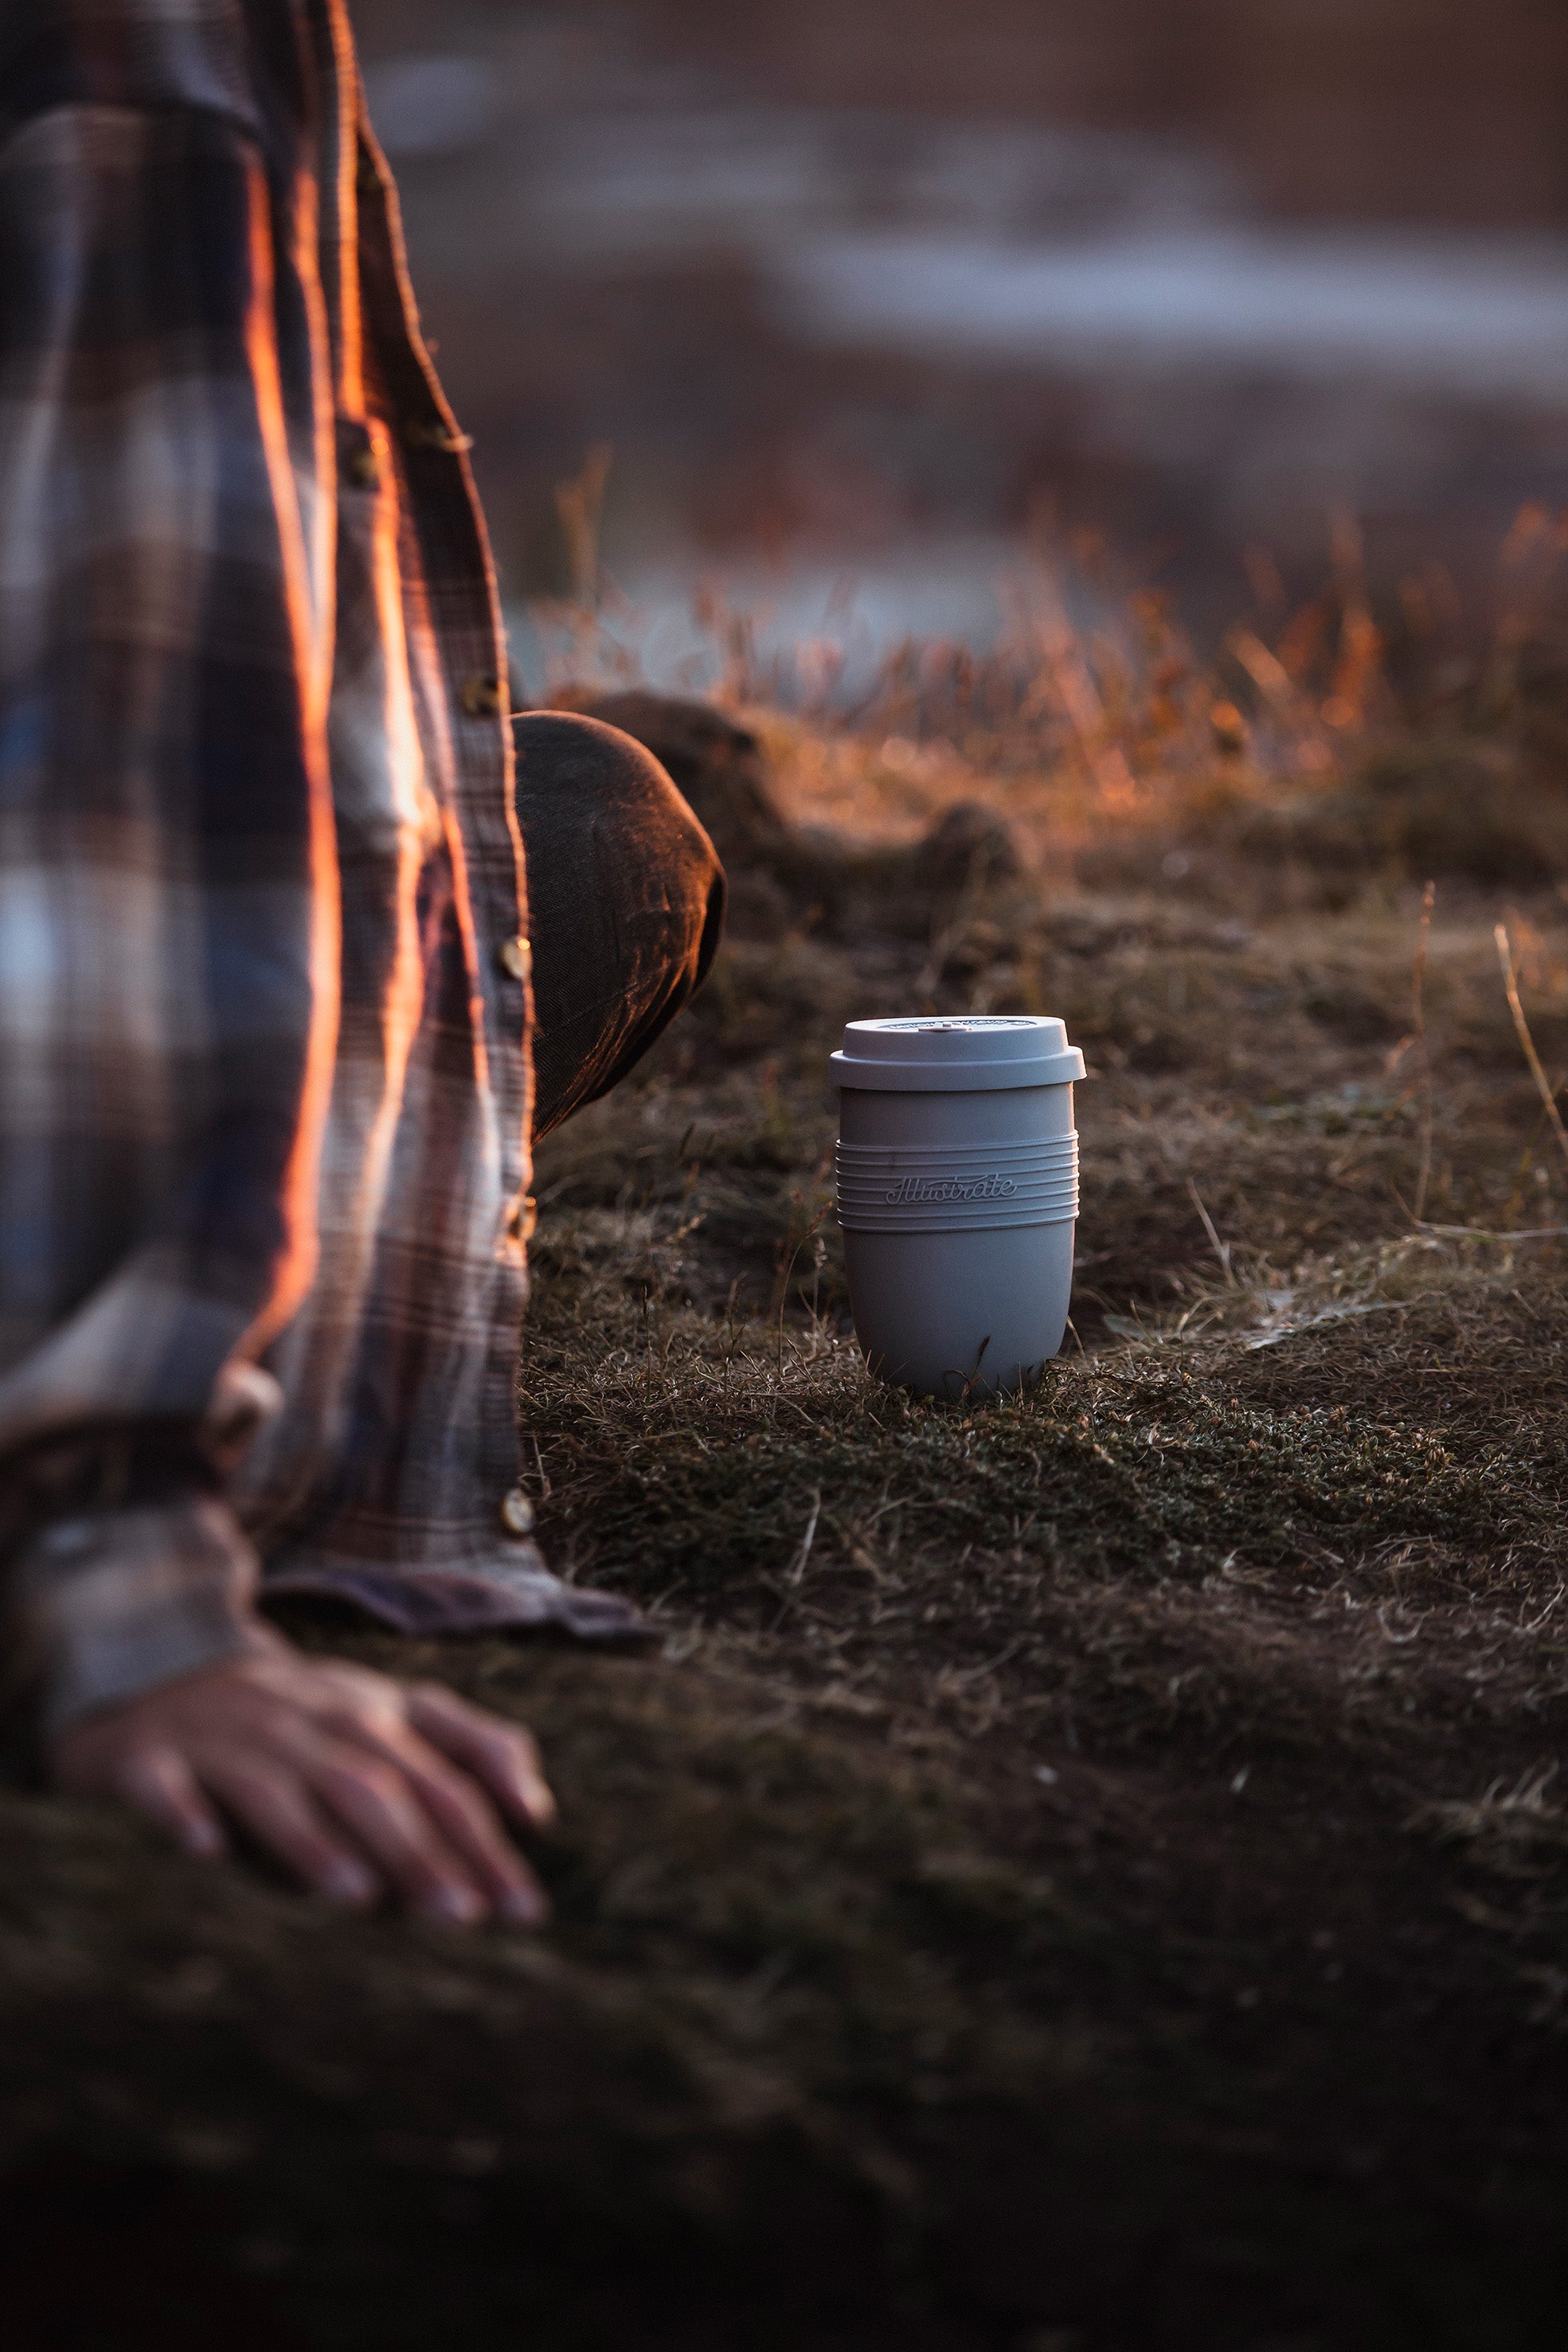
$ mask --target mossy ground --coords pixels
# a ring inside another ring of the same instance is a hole
[[[1568,1046],[1568,936],[1556,901],[1440,898],[1425,979],[1425,1045],[1410,1042],[1418,898],[1395,883],[1359,882],[1337,911],[1284,906],[1248,870],[1208,867],[1183,893],[983,880],[917,937],[901,909],[731,942],[714,985],[630,1085],[546,1147],[524,1399],[544,1541],[569,1571],[638,1595],[667,1636],[659,1655],[608,1657],[485,1643],[418,1653],[303,1625],[303,1638],[441,1675],[538,1729],[564,1810],[546,1869],[559,1923],[538,1941],[326,1917],[253,1870],[196,1871],[115,1819],[19,1794],[0,1804],[0,2230],[15,2346],[517,2346],[945,2352],[1291,2352],[1556,2346],[1567,2294],[1568,1797],[1556,1768],[1568,1738],[1568,1260],[1559,1241],[1481,1238],[1568,1224],[1568,1189],[1505,1005],[1490,925],[1509,913],[1536,1041],[1553,1069]],[[1071,1348],[1033,1399],[989,1412],[919,1405],[868,1381],[848,1333],[828,1197],[824,1056],[843,1018],[919,1004],[1060,1011],[1089,1052],[1081,1283]]]

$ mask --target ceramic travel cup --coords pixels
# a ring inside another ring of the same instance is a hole
[[[1020,1392],[1061,1346],[1070,1305],[1078,1195],[1078,1148],[1071,1088],[1085,1069],[1060,1019],[1017,1016],[927,1017],[852,1022],[831,1063],[841,1102],[836,1192],[856,1332],[872,1370],[899,1386],[956,1402]]]

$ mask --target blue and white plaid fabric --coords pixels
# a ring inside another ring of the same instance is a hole
[[[105,1589],[50,1616],[47,1547],[12,1579],[13,1651],[38,1660],[56,1719],[243,1643],[255,1545],[281,1580],[368,1589],[422,1574],[518,1597],[521,1614],[550,1613],[546,1579],[498,1509],[517,1475],[514,1399],[529,1121],[526,960],[501,951],[528,929],[495,581],[463,443],[420,341],[390,179],[367,125],[342,0],[0,0],[0,1457],[62,1434],[199,1423],[237,1363],[271,1371],[283,1402],[231,1485],[228,1559],[212,1510],[172,1502],[162,1552],[142,1506],[122,1547],[100,1511],[89,1549]],[[162,1650],[131,1585],[156,1558]],[[117,1575],[139,1633],[115,1662]],[[66,1626],[93,1619],[92,1666]]]

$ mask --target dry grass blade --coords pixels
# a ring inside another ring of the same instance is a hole
[[[1420,1062],[1422,1094],[1422,1150],[1414,1209],[1414,1220],[1418,1225],[1424,1219],[1431,1171],[1434,1133],[1434,1101],[1430,1056],[1425,1017],[1425,987],[1436,887],[1429,878],[1424,891],[1418,943],[1413,980],[1412,1020]]]
[[[1477,1801],[1432,1803],[1417,1811],[1411,1827],[1427,1830],[1441,1839],[1468,1845],[1478,1861],[1504,1874],[1533,1874],[1560,1857],[1568,1837],[1568,1818],[1551,1796],[1561,1769],[1558,1759],[1547,1759],[1526,1770],[1511,1787],[1504,1779],[1495,1780]]]
[[[1519,993],[1516,971],[1507,926],[1500,922],[1495,927],[1494,935],[1511,1011],[1519,1039],[1564,1160],[1568,1163],[1568,1133],[1557,1107],[1556,1093],[1537,1052]]]
[[[786,1575],[786,1581],[792,1586],[799,1586],[803,1577],[814,1545],[821,1511],[821,1490],[819,1486],[812,1490],[810,1513],[804,1533]]]
[[[1556,1226],[1494,1231],[1466,1225],[1422,1223],[1420,1232],[1434,1238],[1490,1243],[1511,1245],[1520,1243],[1568,1238],[1568,1226]]]
[[[1231,1247],[1222,1241],[1193,1180],[1189,1177],[1187,1181],[1187,1190],[1203,1224],[1207,1235],[1221,1267],[1227,1285],[1232,1287],[1238,1286],[1238,1279],[1233,1269]]]

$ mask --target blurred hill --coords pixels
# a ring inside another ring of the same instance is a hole
[[[1092,10],[1069,0],[857,0],[852,8],[836,0],[626,0],[619,6],[563,9],[518,0],[484,0],[437,9],[427,0],[356,0],[354,12],[368,55],[406,53],[446,43],[545,38],[555,53],[639,49],[660,68],[726,74],[784,103],[891,107],[1185,131],[1214,145],[1268,207],[1320,216],[1446,221],[1476,226],[1568,220],[1568,16],[1554,0],[1099,0]]]
[[[782,560],[821,587],[852,566],[885,635],[902,624],[974,634],[1001,546],[1041,500],[1137,548],[1221,612],[1250,541],[1304,566],[1320,562],[1333,509],[1354,509],[1385,574],[1434,560],[1474,575],[1524,498],[1568,504],[1568,12],[1540,0],[1102,0],[1092,12],[1060,0],[637,0],[566,7],[549,0],[357,0],[373,113],[402,182],[417,282],[453,396],[479,441],[482,478],[512,594],[564,585],[550,493],[595,443],[615,447],[605,540],[612,569],[644,600],[678,599],[706,567],[748,585]],[[804,591],[790,612],[797,635],[814,619]]]
[[[914,1],[792,0],[787,6],[733,6],[725,0],[648,0],[633,13],[664,55],[719,58],[799,103],[885,103],[993,114],[1001,107],[1042,117],[1186,131],[1214,144],[1266,205],[1320,216],[1437,219],[1479,226],[1562,219],[1568,212],[1568,18],[1552,0],[1504,0],[1484,10],[1465,0],[1099,0],[1092,10],[1064,0]]]

